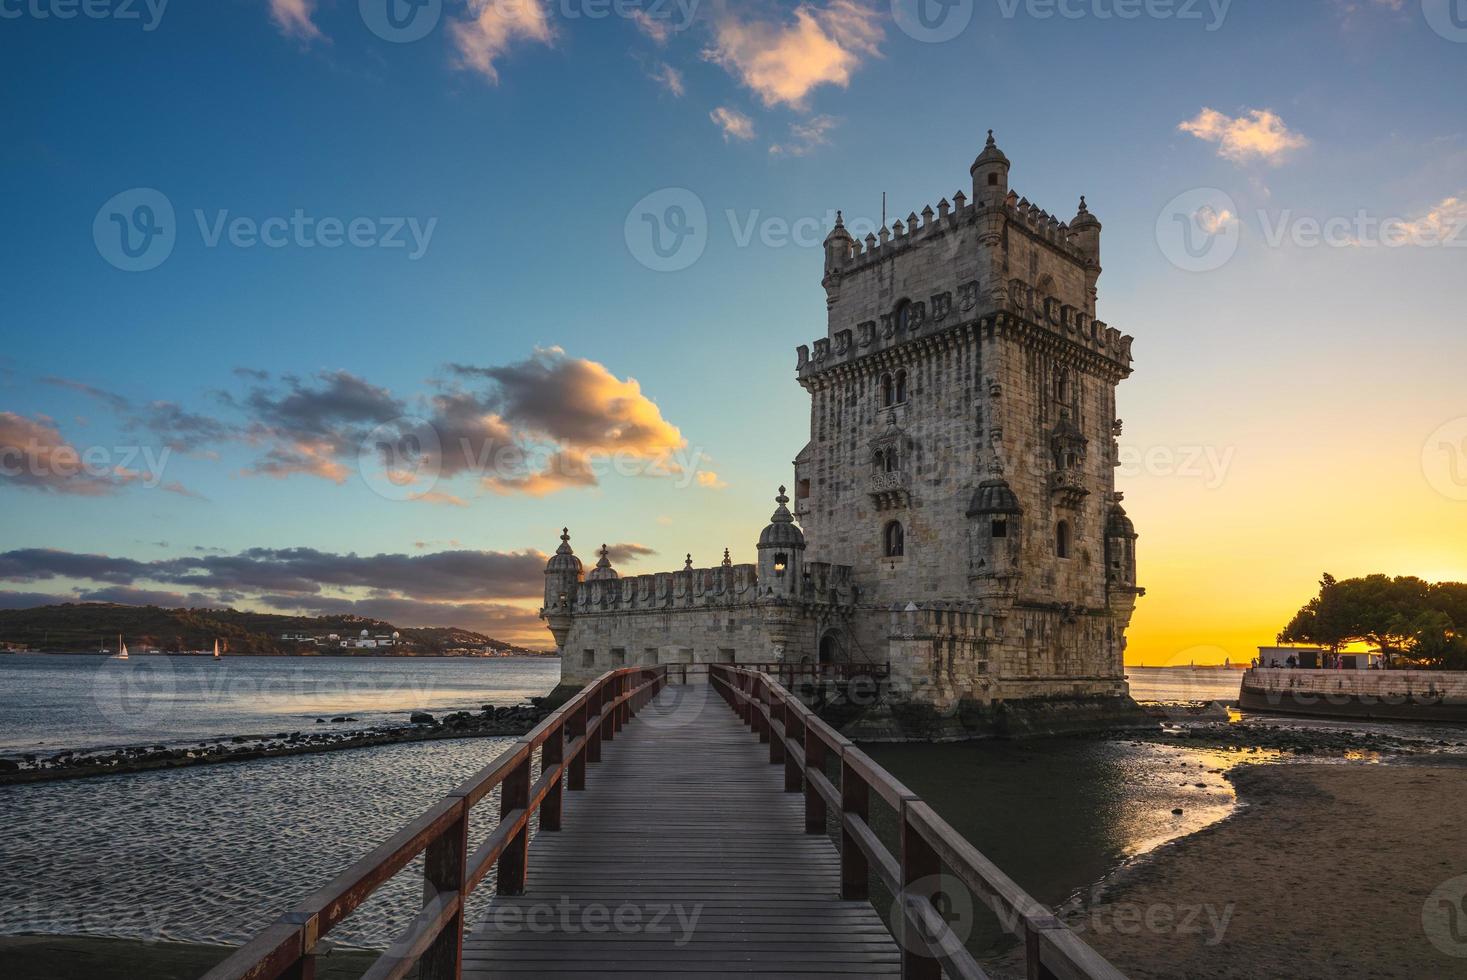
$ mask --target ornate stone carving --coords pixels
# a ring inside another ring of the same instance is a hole
[[[958,297],[960,307],[963,312],[970,312],[977,306],[979,282],[975,280],[959,286]]]
[[[952,292],[944,292],[931,297],[933,322],[939,322],[947,317],[951,311],[952,303]]]
[[[876,325],[875,321],[865,321],[858,325],[858,345],[863,348],[868,347],[876,340]]]

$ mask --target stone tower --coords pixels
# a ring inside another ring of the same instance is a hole
[[[1131,373],[1131,339],[1096,318],[1101,226],[1082,198],[1075,218],[1063,223],[1009,188],[1010,163],[991,134],[970,169],[972,201],[962,191],[857,242],[839,217],[825,243],[822,281],[829,309],[826,336],[799,350],[798,377],[811,396],[810,442],[795,460],[796,507],[807,541],[807,560],[852,566],[859,602],[845,654],[857,659],[890,660],[923,700],[1002,699],[1060,695],[1107,696],[1123,693],[1124,635],[1136,598],[1134,531],[1114,489],[1117,384]]]

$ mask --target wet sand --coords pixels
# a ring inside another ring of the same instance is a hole
[[[1422,764],[1384,765],[1347,764],[1243,766],[1231,773],[1242,807],[1229,819],[1153,852],[1119,874],[1097,905],[1068,918],[1088,942],[1131,978],[1382,978],[1467,977],[1467,878],[1434,896],[1439,886],[1467,873],[1467,836],[1461,821],[1467,794],[1467,767],[1422,758]]]

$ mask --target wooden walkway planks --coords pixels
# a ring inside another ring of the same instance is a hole
[[[602,762],[587,768],[586,791],[567,794],[562,831],[538,834],[531,843],[526,895],[497,897],[463,944],[463,977],[478,980],[636,975],[688,975],[707,980],[723,977],[897,977],[901,967],[898,947],[869,903],[839,900],[839,854],[826,836],[805,834],[802,795],[784,792],[783,768],[768,763],[768,751],[706,683],[669,686],[603,748]]]

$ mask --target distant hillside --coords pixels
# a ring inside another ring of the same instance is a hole
[[[401,628],[385,621],[348,615],[320,617],[278,615],[228,609],[173,609],[105,603],[68,603],[20,610],[0,610],[0,643],[19,645],[36,650],[86,652],[115,648],[119,632],[134,651],[152,647],[169,652],[210,649],[217,637],[227,652],[239,655],[294,655],[423,656],[464,655],[464,651],[533,654],[540,653],[468,630],[452,627]],[[339,649],[281,640],[282,634],[357,636],[363,629],[374,635],[400,633],[400,646],[388,649]]]

